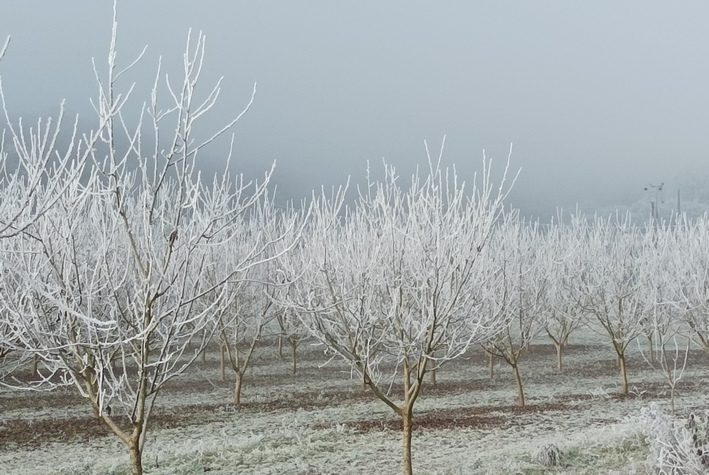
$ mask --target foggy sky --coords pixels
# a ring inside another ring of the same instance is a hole
[[[375,170],[384,158],[405,176],[426,163],[424,139],[436,155],[445,134],[444,164],[455,164],[462,179],[480,169],[483,149],[495,168],[502,169],[512,142],[511,166],[522,169],[510,203],[532,214],[552,213],[556,206],[602,209],[652,200],[642,188],[651,183],[667,182],[665,193],[706,172],[709,151],[709,2],[612,1],[360,2],[316,1],[245,2],[241,1],[118,0],[118,61],[125,66],[148,44],[148,53],[123,86],[138,81],[139,106],[152,82],[158,56],[163,55],[167,72],[176,77],[189,27],[207,35],[205,90],[223,74],[222,98],[207,121],[215,127],[226,122],[247,104],[254,82],[259,84],[253,107],[236,128],[235,169],[259,174],[277,160],[276,178],[282,198],[306,197],[312,188],[343,184],[349,175],[360,182],[368,161]],[[12,43],[0,67],[0,74],[11,114],[29,119],[55,112],[64,97],[69,110],[90,117],[89,98],[97,95],[90,58],[104,68],[111,30],[112,1],[76,0],[69,2],[4,2],[0,12],[0,41],[12,34]],[[209,159],[216,170],[224,153],[213,151]]]

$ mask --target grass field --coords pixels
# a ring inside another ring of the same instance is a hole
[[[555,368],[554,346],[540,339],[526,351],[520,365],[528,406],[516,407],[516,391],[510,368],[500,360],[496,365],[494,379],[488,377],[487,358],[481,349],[473,349],[438,372],[435,387],[428,380],[415,409],[414,472],[425,474],[645,474],[649,448],[638,422],[639,410],[653,402],[669,407],[669,390],[660,372],[651,367],[634,344],[629,355],[630,396],[619,396],[619,377],[611,345],[592,333],[577,332],[564,352],[564,371],[560,375]],[[151,421],[144,456],[145,473],[154,474],[380,474],[401,472],[400,422],[393,412],[368,391],[362,389],[356,376],[339,359],[328,362],[320,346],[301,344],[298,375],[290,375],[290,362],[279,359],[275,345],[263,343],[246,375],[240,408],[231,405],[233,382],[220,380],[218,349],[210,348],[205,363],[197,362],[181,379],[172,381],[160,396]],[[130,472],[127,450],[102,422],[93,418],[90,406],[71,387],[55,392],[0,391],[0,473],[9,474],[121,474]],[[707,408],[709,356],[698,349],[691,350],[685,374],[678,385],[677,409],[679,416]],[[553,443],[562,451],[561,466],[545,468],[536,460],[541,448]]]

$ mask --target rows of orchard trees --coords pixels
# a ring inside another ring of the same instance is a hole
[[[187,370],[211,340],[219,342],[224,367],[236,373],[235,402],[239,402],[241,383],[260,333],[275,322],[295,356],[298,344],[308,337],[350,363],[367,387],[403,420],[403,471],[410,474],[413,409],[427,375],[477,344],[512,366],[521,405],[525,405],[519,357],[533,338],[546,333],[558,350],[558,368],[562,370],[562,350],[574,330],[585,323],[605,334],[619,361],[623,393],[628,391],[625,358],[626,348],[639,337],[647,338],[672,377],[666,353],[668,341],[680,331],[709,349],[708,219],[676,220],[671,226],[636,227],[626,215],[600,219],[577,218],[544,226],[524,221],[503,206],[512,178],[493,185],[488,161],[480,176],[464,182],[429,155],[427,169],[405,180],[386,164],[382,179],[370,178],[359,188],[318,195],[299,207],[276,207],[268,186],[270,171],[257,183],[224,172],[212,180],[201,178],[198,165],[201,149],[232,127],[241,116],[205,138],[195,134],[195,123],[212,107],[219,93],[219,84],[197,101],[205,38],[188,42],[183,79],[177,83],[158,72],[152,93],[135,119],[126,117],[131,89],[121,93],[115,50],[112,46],[106,75],[97,72],[96,127],[84,134],[62,117],[28,126],[7,112],[0,173],[0,348],[2,385],[41,388],[73,385],[129,450],[133,474],[142,473],[142,455],[152,409],[164,384]],[[39,376],[30,380],[18,376],[33,359]],[[402,392],[391,393],[392,382],[401,383]]]
[[[677,350],[683,347],[686,356],[690,339],[709,351],[709,316],[706,305],[709,295],[706,239],[709,227],[706,217],[694,220],[675,219],[671,226],[655,223],[638,227],[628,215],[592,218],[574,217],[567,223],[559,222],[544,226],[510,217],[493,230],[493,236],[487,248],[489,267],[503,273],[502,283],[495,286],[493,301],[506,315],[500,322],[503,330],[482,344],[490,355],[500,357],[511,366],[517,384],[519,404],[524,406],[524,395],[518,362],[521,354],[533,338],[546,335],[557,350],[557,369],[562,372],[562,352],[572,332],[582,325],[603,336],[615,353],[620,373],[620,389],[623,394],[629,393],[626,354],[628,347],[639,339],[643,342],[644,357],[663,371],[673,387],[677,373]]]

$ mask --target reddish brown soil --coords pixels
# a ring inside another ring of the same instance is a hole
[[[537,422],[532,419],[524,416],[553,412],[579,410],[573,406],[561,404],[541,404],[522,407],[514,406],[489,406],[469,408],[458,408],[450,410],[436,410],[423,413],[414,417],[413,426],[414,430],[435,430],[460,428],[489,429],[516,427],[521,427]],[[399,431],[403,427],[400,419],[362,420],[347,425],[353,429],[365,432],[375,430],[392,430]]]

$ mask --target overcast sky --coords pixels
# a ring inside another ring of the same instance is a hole
[[[277,160],[276,178],[284,197],[306,196],[312,188],[344,183],[349,174],[360,181],[368,160],[375,169],[384,157],[406,175],[425,161],[424,139],[436,151],[446,134],[445,164],[454,164],[465,178],[480,166],[483,151],[501,169],[513,142],[512,167],[522,169],[511,203],[533,213],[579,203],[587,209],[650,199],[642,188],[651,183],[676,183],[705,172],[709,161],[709,1],[526,1],[432,2],[246,1],[118,0],[119,62],[125,65],[147,44],[148,54],[130,79],[150,87],[157,56],[163,55],[169,71],[179,63],[189,27],[207,34],[205,87],[224,75],[222,99],[210,118],[215,126],[235,115],[247,102],[254,82],[259,82],[255,103],[236,130],[236,166],[254,172]],[[70,111],[90,115],[89,98],[95,95],[91,57],[103,64],[110,38],[112,2],[91,0],[56,2],[4,2],[0,14],[0,37],[13,36],[10,48],[0,67],[3,85],[12,114],[29,118],[53,112],[63,97]]]

